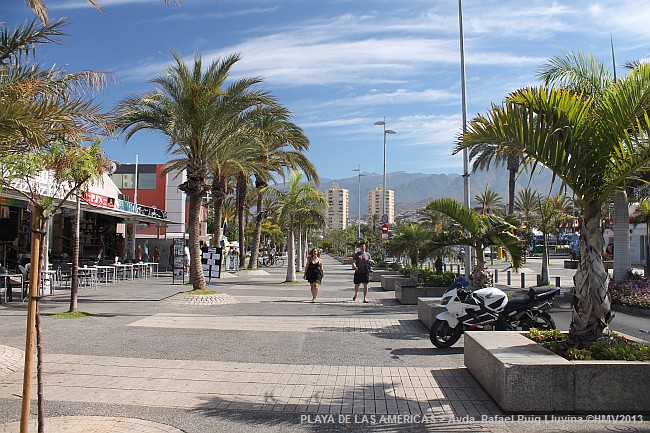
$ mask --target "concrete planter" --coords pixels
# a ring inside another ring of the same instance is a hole
[[[418,297],[439,297],[448,289],[445,287],[429,287],[417,286],[411,280],[407,281],[395,281],[395,297],[401,304],[408,305],[418,305]]]
[[[407,282],[411,279],[407,277],[402,277],[399,275],[380,275],[382,290],[389,291],[395,291],[395,283],[398,281],[403,281]]]
[[[375,269],[370,275],[370,281],[373,282],[381,282],[381,276],[386,275],[398,276],[402,274],[396,271],[383,270]]]
[[[469,331],[464,333],[464,362],[466,367],[504,411],[508,413],[569,413],[646,414],[650,413],[648,394],[650,387],[650,362],[609,361],[569,361],[555,354],[517,332],[497,332]]]
[[[441,300],[441,297],[419,297],[418,300],[418,319],[429,329],[431,328],[432,324],[436,317],[436,315],[445,310],[445,308],[439,304]]]

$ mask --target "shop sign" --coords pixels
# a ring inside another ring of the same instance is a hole
[[[115,208],[115,198],[106,196],[99,194],[93,193],[86,191],[84,193],[83,200],[89,204],[96,206],[100,206],[110,208]]]
[[[152,207],[141,205],[137,205],[131,202],[119,199],[115,200],[116,208],[124,211],[141,215],[153,217],[160,219],[167,219],[167,215],[166,211]]]

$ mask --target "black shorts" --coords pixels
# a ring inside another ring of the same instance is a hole
[[[354,284],[368,284],[369,280],[369,274],[366,272],[355,272],[354,275]]]

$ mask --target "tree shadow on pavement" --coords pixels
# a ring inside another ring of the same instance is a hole
[[[330,432],[450,432],[466,433],[491,431],[485,426],[462,418],[468,416],[468,408],[474,408],[473,417],[478,418],[483,414],[493,416],[502,413],[486,394],[481,395],[473,391],[478,385],[465,369],[446,369],[442,370],[431,370],[428,377],[421,380],[416,376],[410,376],[403,371],[401,376],[390,377],[387,382],[354,386],[355,377],[351,378],[352,385],[330,386],[317,385],[316,374],[310,384],[293,386],[290,391],[284,391],[284,386],[278,385],[277,390],[254,396],[214,396],[195,409],[207,416],[242,422],[251,428],[268,426],[268,431],[303,431],[323,433]],[[437,384],[434,388],[429,380]],[[481,408],[483,412],[479,413],[476,408]]]

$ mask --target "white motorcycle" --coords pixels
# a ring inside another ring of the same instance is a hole
[[[441,303],[447,310],[438,314],[430,330],[430,339],[434,346],[441,348],[450,347],[458,341],[465,330],[528,330],[533,327],[542,330],[556,329],[555,323],[552,318],[547,312],[551,307],[552,302],[560,288],[532,288],[524,295],[508,298],[507,294],[498,288],[490,287],[472,291],[465,289],[470,283],[462,276],[455,280],[450,287],[443,295]]]

